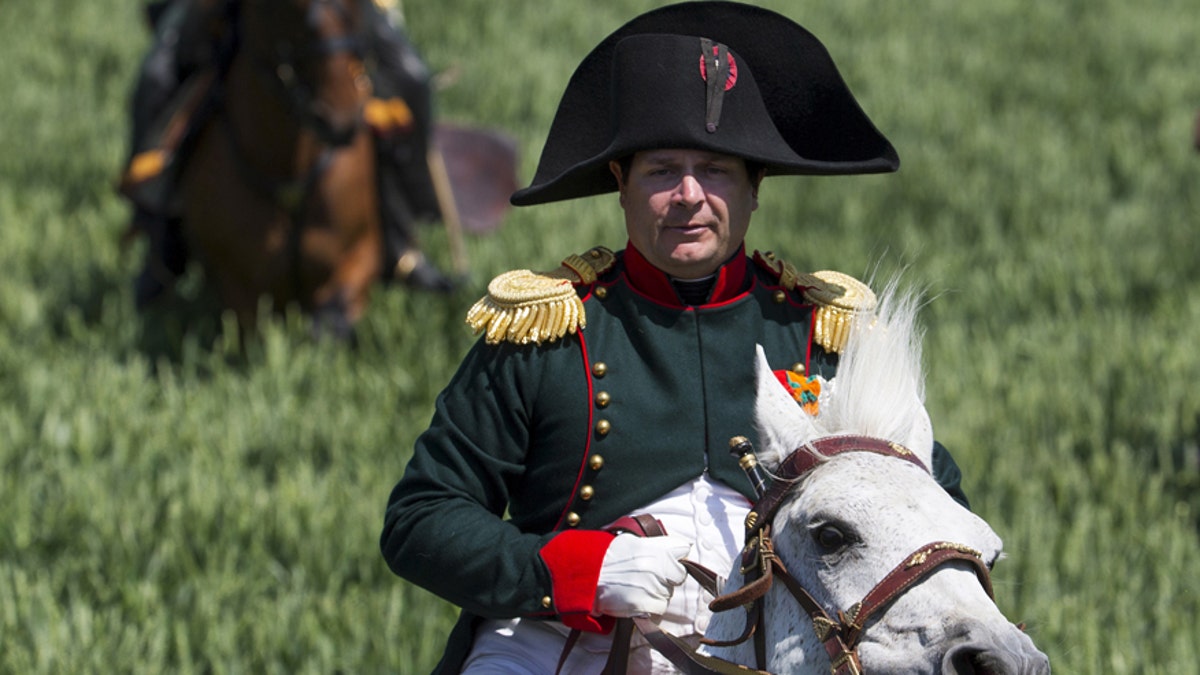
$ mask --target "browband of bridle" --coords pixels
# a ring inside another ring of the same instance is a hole
[[[755,504],[746,519],[747,540],[760,528],[771,521],[782,502],[792,490],[795,482],[810,472],[820,463],[835,456],[848,452],[868,452],[898,458],[911,462],[927,473],[931,472],[912,451],[897,443],[868,436],[832,436],[817,440],[792,452],[773,473],[775,480]]]
[[[867,621],[914,585],[948,562],[961,561],[970,564],[989,597],[993,597],[990,575],[980,552],[961,544],[942,542],[929,543],[906,557],[848,611],[838,611],[835,621],[787,570],[774,551],[770,534],[774,516],[787,496],[803,477],[826,459],[848,452],[870,452],[911,462],[929,474],[928,468],[907,448],[886,440],[863,436],[833,436],[820,439],[792,452],[774,472],[775,480],[754,505],[746,519],[746,531],[741,568],[745,583],[741,588],[715,598],[708,607],[715,613],[741,607],[746,609],[746,624],[741,636],[727,642],[702,638],[701,643],[711,646],[734,646],[754,637],[758,670],[699,653],[677,637],[663,631],[647,618],[633,618],[632,623],[654,647],[687,675],[728,675],[732,674],[771,675],[765,671],[765,641],[763,629],[763,599],[777,577],[812,619],[815,633],[829,655],[832,675],[860,675],[863,671],[856,649]],[[620,656],[610,655],[604,675],[624,673],[629,647],[618,648],[614,640],[614,649]],[[620,620],[626,624],[617,632],[627,644],[630,620]],[[559,661],[561,670],[570,644]]]

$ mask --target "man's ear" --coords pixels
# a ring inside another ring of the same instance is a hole
[[[625,183],[620,163],[615,160],[610,160],[608,165],[611,173],[614,175],[618,185],[619,199],[622,206],[624,205],[625,193]]]
[[[766,168],[761,168],[757,171],[756,175],[751,178],[752,184],[752,197],[757,201],[759,194],[759,188],[766,174]]]

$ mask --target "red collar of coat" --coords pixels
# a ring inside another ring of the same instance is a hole
[[[685,306],[677,295],[668,275],[652,265],[632,244],[627,242],[623,257],[625,274],[631,287],[655,301],[668,306],[683,308]],[[732,258],[718,269],[716,278],[707,306],[730,301],[744,294],[749,289],[751,272],[744,250],[744,243]]]

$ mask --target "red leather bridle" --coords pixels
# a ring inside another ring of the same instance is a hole
[[[954,561],[963,561],[971,565],[989,597],[993,597],[990,575],[979,551],[964,545],[948,542],[934,542],[921,547],[903,560],[857,603],[845,611],[838,611],[835,621],[787,570],[774,551],[771,537],[772,521],[784,500],[800,480],[826,459],[849,452],[868,452],[909,461],[928,473],[928,469],[910,450],[893,442],[865,436],[832,436],[815,441],[795,451],[773,472],[776,478],[747,515],[741,570],[746,583],[737,590],[718,597],[709,605],[713,612],[719,612],[741,607],[747,608],[746,627],[739,637],[729,641],[704,640],[706,645],[730,646],[742,643],[754,635],[759,669],[765,668],[765,645],[762,629],[762,599],[777,577],[809,615],[818,638],[829,656],[833,675],[857,675],[864,672],[857,653],[858,643],[869,618],[882,611],[899,596],[944,564]]]

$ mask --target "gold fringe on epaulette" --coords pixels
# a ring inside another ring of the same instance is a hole
[[[574,288],[575,283],[591,284],[615,264],[615,254],[607,248],[598,246],[581,255],[570,255],[553,271],[541,273],[519,270],[502,273],[489,283],[487,296],[476,302],[468,312],[466,322],[477,333],[486,331],[486,343],[495,344],[504,341],[520,344],[552,342],[586,327],[586,317],[583,305]]]
[[[489,283],[488,294],[477,302],[468,312],[466,322],[477,333],[486,331],[486,343],[496,344],[502,341],[524,344],[554,341],[587,325],[583,306],[572,284],[573,273],[567,268],[561,267],[550,273],[535,273],[528,270],[516,270],[501,274]]]
[[[873,313],[877,302],[875,294],[867,285],[855,278],[839,272],[826,270],[800,276],[799,283],[805,287],[804,295],[810,301],[817,305],[813,332],[814,340],[829,352],[840,353],[845,349],[854,321],[859,318]]]

